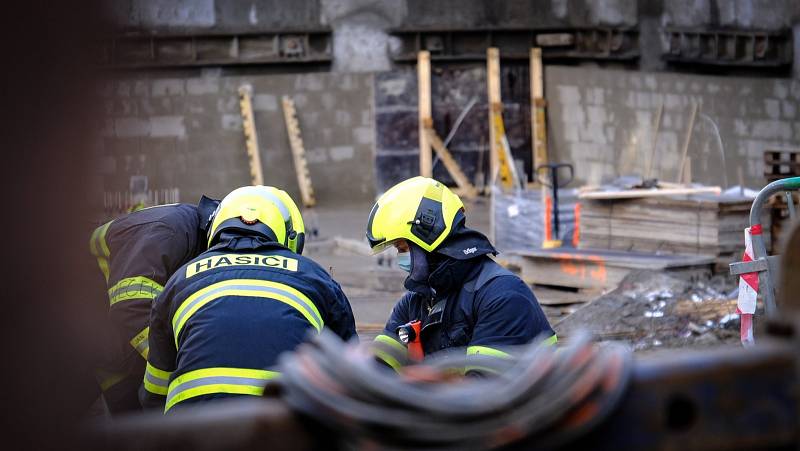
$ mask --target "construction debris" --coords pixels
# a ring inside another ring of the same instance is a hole
[[[553,326],[561,339],[566,339],[579,330],[588,328],[599,340],[622,340],[628,342],[638,351],[664,348],[691,347],[726,344],[739,345],[739,320],[736,314],[736,288],[731,279],[723,276],[697,281],[650,271],[638,271],[628,275],[616,289],[578,308],[574,313]]]

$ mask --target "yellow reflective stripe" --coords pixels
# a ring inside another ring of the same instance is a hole
[[[106,234],[110,226],[113,221],[110,221],[103,226],[102,226],[98,240],[102,249],[103,255],[107,257],[110,256],[110,250],[107,243],[106,238]]]
[[[547,345],[555,345],[557,342],[557,334],[556,336],[555,334],[550,337],[542,342],[542,344]]]
[[[407,348],[403,344],[391,337],[384,334],[382,334],[375,337],[374,341],[387,344],[388,345],[400,352],[404,355],[407,354]]]
[[[396,371],[399,371],[402,366],[400,362],[396,359],[387,353],[379,349],[373,349],[374,355],[387,363],[390,367]]]
[[[132,339],[130,341],[131,346],[138,352],[143,356],[143,358],[147,359],[149,351],[148,337],[149,335],[149,326],[140,332]]]
[[[102,392],[104,392],[121,381],[127,377],[127,373],[114,373],[108,372],[101,370],[96,370],[96,375]]]
[[[99,268],[103,274],[106,281],[107,283],[109,279],[109,266],[108,261],[106,258],[102,257],[98,257],[97,259]]]
[[[96,256],[100,256],[99,250],[97,246],[97,239],[101,230],[103,226],[95,228],[91,235],[89,245],[90,243],[90,251],[92,255]]]
[[[99,257],[106,257],[110,256],[110,251],[105,238],[108,229],[113,221],[110,221],[95,229],[90,239],[90,249],[93,255]]]
[[[151,365],[150,362],[147,362],[143,383],[145,389],[153,394],[165,396],[168,392],[169,380],[171,373],[167,371],[161,370]]]
[[[155,299],[163,290],[163,286],[148,278],[140,276],[124,278],[107,290],[110,301],[110,305],[112,306],[119,302],[134,299]]]
[[[233,279],[210,285],[194,293],[183,301],[175,313],[172,322],[176,346],[180,332],[188,320],[195,313],[202,307],[211,302],[222,297],[230,296],[267,298],[279,301],[289,305],[298,310],[320,333],[324,325],[321,315],[313,302],[306,296],[294,288],[284,284],[268,281],[252,279]]]
[[[483,346],[469,346],[467,349],[467,355],[477,355],[477,354],[503,358],[510,358],[511,355],[503,351],[494,348]]]
[[[262,395],[267,381],[278,376],[279,372],[259,369],[231,368],[217,367],[196,370],[186,373],[176,378],[170,383],[165,408],[165,412],[178,403],[187,399],[207,394],[222,393],[252,395],[258,396]]]

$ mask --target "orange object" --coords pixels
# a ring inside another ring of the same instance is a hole
[[[416,320],[409,323],[414,332],[414,339],[409,341],[408,346],[408,350],[410,359],[416,362],[420,362],[424,359],[424,354],[420,337],[421,327],[421,321]]]
[[[573,247],[577,248],[579,244],[580,240],[580,220],[581,204],[576,202],[574,209],[574,222],[573,237],[572,241]]]
[[[397,328],[397,332],[401,342],[403,342],[407,347],[409,359],[415,362],[420,362],[424,359],[424,354],[420,337],[421,329],[421,321],[417,320],[414,320]]]
[[[553,239],[552,234],[551,224],[552,208],[552,202],[551,198],[546,196],[545,199],[544,224],[544,233],[545,237],[544,241],[550,241]]]

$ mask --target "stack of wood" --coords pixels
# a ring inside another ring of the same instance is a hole
[[[749,226],[749,212],[752,200],[747,198],[710,195],[691,196],[626,198],[601,200],[582,199],[581,204],[580,233],[580,248],[606,249],[673,254],[697,254],[715,257],[717,270],[727,271],[727,264],[741,256],[744,249],[743,230]]]

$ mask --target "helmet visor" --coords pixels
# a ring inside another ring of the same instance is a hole
[[[400,241],[404,241],[404,239],[400,238],[395,240],[387,241],[382,241],[378,242],[370,240],[370,247],[371,245],[373,255],[375,255],[383,252],[389,248],[394,247],[394,245]]]

